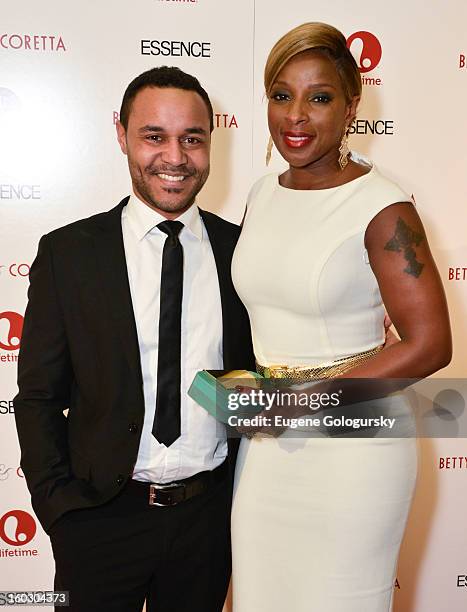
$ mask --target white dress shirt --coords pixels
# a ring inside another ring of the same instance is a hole
[[[219,423],[186,394],[197,371],[204,369],[223,369],[222,338],[222,314],[217,270],[207,232],[196,205],[192,206],[176,220],[185,224],[178,236],[183,248],[184,260],[181,336],[181,435],[169,448],[157,441],[152,434],[156,402],[158,347],[158,333],[160,302],[160,285],[163,247],[167,235],[155,226],[166,219],[132,194],[122,213],[122,231],[133,307],[136,323],[143,379],[145,406],[144,424],[133,479],[164,483],[189,477],[201,471],[213,469],[222,463],[227,454],[227,447],[225,427]]]

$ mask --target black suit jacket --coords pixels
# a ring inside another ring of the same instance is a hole
[[[121,210],[127,202],[128,197],[112,210],[76,222],[41,237],[37,256],[30,270],[30,284],[18,365],[19,392],[13,401],[21,452],[21,463],[31,495],[33,507],[46,532],[61,515],[70,510],[101,504],[115,496],[131,475],[136,462],[144,416],[143,386],[138,341],[127,272],[121,225]],[[222,306],[224,368],[231,369],[254,367],[248,316],[233,287],[230,273],[231,257],[241,229],[209,212],[200,210],[212,247],[217,268]],[[229,454],[231,464],[236,446],[230,441]],[[69,407],[68,418],[62,413]]]

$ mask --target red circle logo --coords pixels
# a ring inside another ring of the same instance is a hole
[[[35,519],[28,513],[21,510],[13,510],[3,515],[0,519],[0,537],[8,544],[15,546],[22,546],[27,544],[34,538],[37,529]]]
[[[347,40],[347,46],[354,56],[361,73],[366,73],[376,68],[380,61],[382,56],[382,47],[377,37],[372,33],[365,31],[358,31],[350,36]]]
[[[10,311],[6,311],[1,313],[0,314],[0,348],[6,350],[18,350],[20,347],[20,342],[23,326],[23,317],[18,313]],[[4,321],[5,320],[8,327],[6,330]]]

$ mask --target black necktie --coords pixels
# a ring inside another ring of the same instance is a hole
[[[183,225],[180,221],[164,221],[156,226],[163,232],[167,234],[163,249],[160,291],[160,305],[158,349],[157,385],[156,406],[155,417],[152,432],[156,439],[168,447],[180,436],[180,415],[181,353],[181,322],[183,283],[183,249],[178,237]]]

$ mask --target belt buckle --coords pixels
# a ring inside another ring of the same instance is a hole
[[[268,366],[264,367],[264,377],[267,378],[283,378],[285,377],[285,373],[284,371],[287,367],[288,366],[280,365],[271,365],[273,366]]]
[[[186,485],[183,483],[173,483],[163,484],[151,483],[149,489],[149,505],[160,506],[173,506],[180,502],[172,500],[170,493],[170,489],[181,487],[186,488]],[[164,501],[160,498],[158,492],[161,492],[162,496],[165,490],[166,500]],[[159,501],[155,500],[159,499]]]

